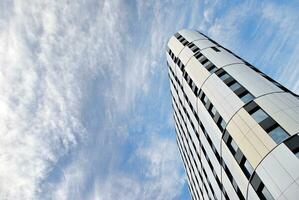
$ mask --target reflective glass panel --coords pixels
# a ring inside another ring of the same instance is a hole
[[[276,128],[269,132],[269,134],[274,141],[278,144],[281,142],[285,139],[289,137],[289,135],[280,127],[276,127]]]
[[[252,114],[251,115],[255,120],[257,123],[261,122],[262,121],[268,117],[268,115],[261,109],[258,110]]]

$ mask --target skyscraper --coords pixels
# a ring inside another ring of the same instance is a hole
[[[238,56],[201,33],[190,30],[181,30],[169,39],[167,46],[167,60],[168,66],[177,141],[188,179],[188,184],[192,199],[251,199],[271,199],[292,200],[299,199],[299,97],[281,85]]]

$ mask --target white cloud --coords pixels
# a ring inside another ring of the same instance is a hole
[[[95,17],[90,6],[98,6],[87,3],[82,6],[75,1],[67,6],[67,2],[31,2],[30,4],[20,1],[8,5],[11,12],[9,17],[0,23],[7,26],[1,26],[0,38],[1,50],[0,63],[1,67],[0,80],[0,105],[1,109],[0,120],[0,133],[1,137],[0,144],[0,199],[33,199],[43,193],[41,184],[46,180],[59,160],[72,151],[86,136],[86,132],[81,120],[81,108],[84,97],[84,88],[90,79],[102,71],[105,65],[109,63],[113,55],[119,60],[112,49],[119,49],[119,43],[109,46],[101,59],[97,59],[97,48],[112,30],[108,29],[106,25],[113,26],[112,22],[109,18],[110,10],[106,13],[107,19],[95,19],[94,24],[88,21]],[[5,13],[6,6],[2,6],[0,13]],[[90,25],[98,25],[95,31]],[[105,26],[107,32],[101,33]],[[107,1],[104,6],[109,7]],[[119,25],[115,25],[120,30]]]
[[[143,180],[137,175],[137,171],[135,175],[131,174],[131,175],[120,173],[114,174],[104,181],[97,182],[94,187],[89,199],[108,200],[122,199],[123,200],[146,199],[144,200],[155,199],[160,200],[177,198],[180,195],[185,178],[181,174],[181,169],[177,167],[181,163],[177,158],[178,152],[176,144],[172,140],[160,138],[161,136],[154,134],[150,139],[149,144],[141,144],[137,152],[133,159],[142,160],[143,164]]]
[[[12,3],[8,2],[0,5],[0,67],[0,109],[0,199],[78,199],[95,195],[100,199],[119,194],[111,188],[116,183],[122,191],[127,192],[127,199],[137,199],[141,196],[148,197],[166,198],[166,194],[175,190],[172,195],[181,193],[178,189],[182,186],[181,163],[177,163],[178,155],[170,152],[170,158],[157,158],[153,161],[146,152],[156,148],[177,148],[172,140],[154,143],[140,151],[136,159],[146,160],[157,170],[161,166],[164,174],[145,173],[145,180],[115,168],[120,162],[124,146],[131,134],[122,118],[129,118],[135,120],[134,116],[137,98],[148,92],[154,73],[161,73],[160,61],[164,58],[165,39],[177,29],[169,23],[167,28],[163,20],[166,15],[158,11],[167,5],[157,4],[149,11],[155,13],[153,20],[141,17],[148,25],[139,20],[138,25],[133,25],[134,19],[130,12],[130,8],[121,1],[105,1],[98,3],[94,1],[57,1],[33,1],[29,4],[23,1],[16,1]],[[131,29],[140,29],[149,31],[147,38],[132,35]],[[169,176],[169,170],[174,171],[174,176]],[[148,11],[140,6],[143,14]],[[133,43],[139,39],[139,44]],[[144,167],[145,171],[152,169]],[[169,169],[162,167],[169,165]],[[146,140],[147,135],[141,139]],[[177,179],[178,182],[170,183]],[[133,155],[139,152],[133,151]],[[170,177],[165,177],[164,173]]]
[[[299,24],[298,19],[298,13],[295,7],[293,7],[290,5],[280,5],[269,3],[264,6],[262,10],[263,23],[267,22],[267,36],[272,38],[274,42],[269,45],[267,49],[265,62],[269,62],[279,63],[276,70],[274,73],[276,77],[294,91],[298,93],[299,91],[299,79],[298,81],[299,73],[299,60],[297,55],[299,54],[299,46],[298,42],[299,32],[297,28]],[[268,35],[272,32],[275,34]],[[282,60],[284,62],[278,62]]]

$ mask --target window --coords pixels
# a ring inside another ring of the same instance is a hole
[[[226,124],[226,123],[222,118],[220,125],[224,131]]]
[[[212,106],[211,111],[211,112],[214,117],[217,112],[214,106]]]
[[[242,87],[238,82],[237,82],[233,83],[233,84],[228,87],[230,87],[232,91],[236,91],[238,89]]]
[[[194,46],[191,50],[195,53],[199,51],[200,49],[196,46]]]
[[[259,177],[255,171],[253,175],[253,176],[250,181],[250,183],[255,191],[257,192],[261,185],[263,185],[263,183],[262,183],[260,178]]]
[[[216,47],[211,47],[214,51],[219,52],[221,51]]]
[[[185,46],[187,44],[189,43],[187,42],[189,41],[185,40],[181,43]]]
[[[217,68],[213,65],[214,66],[209,69],[210,73],[215,73],[213,72],[217,71]]]
[[[251,165],[248,160],[245,160],[244,167],[245,167],[245,171],[246,173],[245,174],[247,177],[248,178],[251,176],[254,171],[253,167]]]
[[[297,158],[299,158],[299,136],[297,135],[295,135],[293,136],[284,142],[287,147],[294,153]]]
[[[188,46],[190,48],[191,48],[195,45],[193,43],[189,43]]]
[[[204,66],[207,70],[211,71],[209,70],[213,68],[211,67],[214,67],[213,62],[212,64],[209,60],[207,63],[206,62]]]
[[[238,148],[237,144],[236,144],[232,138],[230,136],[230,143],[229,141],[228,146],[231,151],[233,155],[237,152]]]
[[[289,135],[280,127],[279,126],[273,129],[273,130],[269,132],[270,137],[278,144],[287,138],[288,138]]]
[[[204,96],[204,100],[203,98],[204,104],[207,104],[208,100],[207,96]]]
[[[218,70],[217,69],[216,67],[214,68],[211,70],[210,69],[210,73],[213,73]]]
[[[264,199],[269,200],[273,200],[273,198],[271,194],[266,187],[263,187],[261,193],[263,195]]]
[[[231,77],[230,76],[230,75],[226,73],[221,76],[219,78],[224,81],[225,80]]]
[[[236,192],[238,188],[238,186],[235,180],[233,178],[232,183],[233,186],[234,188]]]
[[[197,59],[200,59],[203,55],[199,52],[194,55]]]
[[[249,102],[255,98],[249,93],[245,94],[245,95],[241,97],[241,99],[245,104]]]
[[[257,123],[259,123],[268,117],[268,115],[261,109],[259,109],[250,115],[254,118]]]
[[[200,61],[202,65],[203,65],[209,61],[207,58],[205,58],[201,61]]]

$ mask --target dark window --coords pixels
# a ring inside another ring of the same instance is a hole
[[[253,175],[253,177],[250,182],[252,186],[256,192],[260,199],[265,200],[272,200],[274,199],[270,192],[268,190],[263,183],[259,177],[255,172]]]
[[[284,142],[287,147],[295,154],[298,159],[299,157],[299,136],[297,135],[295,135],[293,136]]]
[[[266,119],[259,123],[262,128],[268,133],[272,130],[278,126],[278,124],[270,117],[266,118]]]
[[[203,56],[200,52],[199,52],[194,55],[197,59],[198,59]]]
[[[219,52],[221,51],[216,47],[211,47],[214,51]]]
[[[175,36],[177,39],[181,39],[183,37],[178,33],[176,33]]]
[[[189,43],[187,42],[189,41],[185,40],[181,43],[185,46],[187,44]]]
[[[244,157],[244,155],[238,147],[237,146],[236,144],[237,149],[238,148],[236,154],[235,153],[235,158],[238,164],[240,164],[242,160]]]
[[[207,58],[205,58],[201,61],[200,61],[202,65],[203,65],[209,61]]]
[[[199,51],[200,49],[196,46],[194,46],[191,50],[195,53]]]
[[[189,43],[188,46],[190,48],[194,47],[195,45],[193,43]]]
[[[261,184],[261,181],[259,177],[256,173],[254,173],[252,178],[250,182],[254,190],[257,191]]]
[[[229,131],[225,131],[224,136],[223,134],[223,139],[226,144],[229,140],[230,136],[228,132]]]
[[[213,73],[218,70],[217,69],[214,65],[214,67],[208,71],[210,71],[210,73]]]
[[[238,186],[235,180],[233,178],[232,183],[233,186],[234,188],[236,192],[238,188]]]
[[[256,110],[260,109],[258,105],[253,101],[251,102],[243,108],[250,114],[254,113]]]

